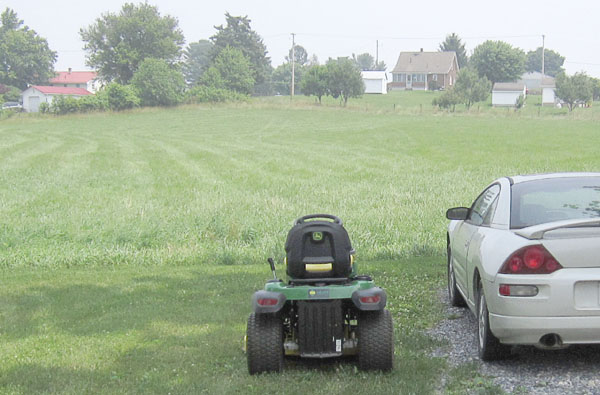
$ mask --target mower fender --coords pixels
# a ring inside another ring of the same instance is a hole
[[[361,290],[357,290],[352,293],[352,300],[354,304],[359,310],[364,311],[379,311],[384,309],[386,305],[387,296],[384,290],[378,287],[375,287],[367,289]]]
[[[261,290],[254,293],[252,301],[253,309],[255,313],[276,313],[280,311],[285,304],[287,298],[283,293]],[[260,303],[263,301],[267,301],[267,303]],[[277,302],[273,302],[274,299]]]

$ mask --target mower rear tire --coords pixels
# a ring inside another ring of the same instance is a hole
[[[393,368],[394,353],[393,324],[390,312],[385,309],[381,311],[368,311],[360,313],[358,323],[358,339],[359,343],[358,360],[358,365],[361,370],[378,370],[387,371]]]
[[[247,359],[249,374],[255,374],[265,372],[281,372],[283,367],[283,358],[284,354],[283,343],[283,324],[280,316],[276,314],[266,313],[265,314],[251,313],[248,319],[247,330]]]

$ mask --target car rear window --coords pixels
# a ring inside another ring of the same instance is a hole
[[[511,189],[511,229],[517,229],[544,223],[563,220],[600,217],[600,177],[573,177],[571,178],[555,178],[536,180],[514,184]]]

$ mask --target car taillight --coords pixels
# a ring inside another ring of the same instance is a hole
[[[513,253],[504,263],[498,273],[507,274],[548,274],[560,269],[562,269],[562,267],[554,257],[541,245],[535,245],[522,248]]]
[[[258,299],[258,304],[262,306],[273,306],[277,304],[278,300],[274,298],[265,298],[261,299]]]
[[[360,297],[360,301],[363,303],[368,304],[379,303],[380,299],[380,296],[378,295],[374,295],[372,296],[368,296]]]

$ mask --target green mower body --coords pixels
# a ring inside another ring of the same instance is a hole
[[[254,293],[252,303],[254,312],[249,316],[246,340],[248,367],[251,374],[282,370],[284,356],[297,356],[305,358],[326,358],[353,355],[357,355],[359,368],[366,370],[390,370],[393,365],[393,328],[391,316],[385,308],[387,297],[385,291],[377,286],[369,276],[356,275],[356,267],[350,242],[339,218],[320,214],[299,218],[289,234],[286,244],[286,270],[288,277],[287,283],[276,278],[267,282],[264,289]],[[316,218],[326,218],[334,221],[307,221]],[[272,260],[270,261],[274,276],[275,269]]]

